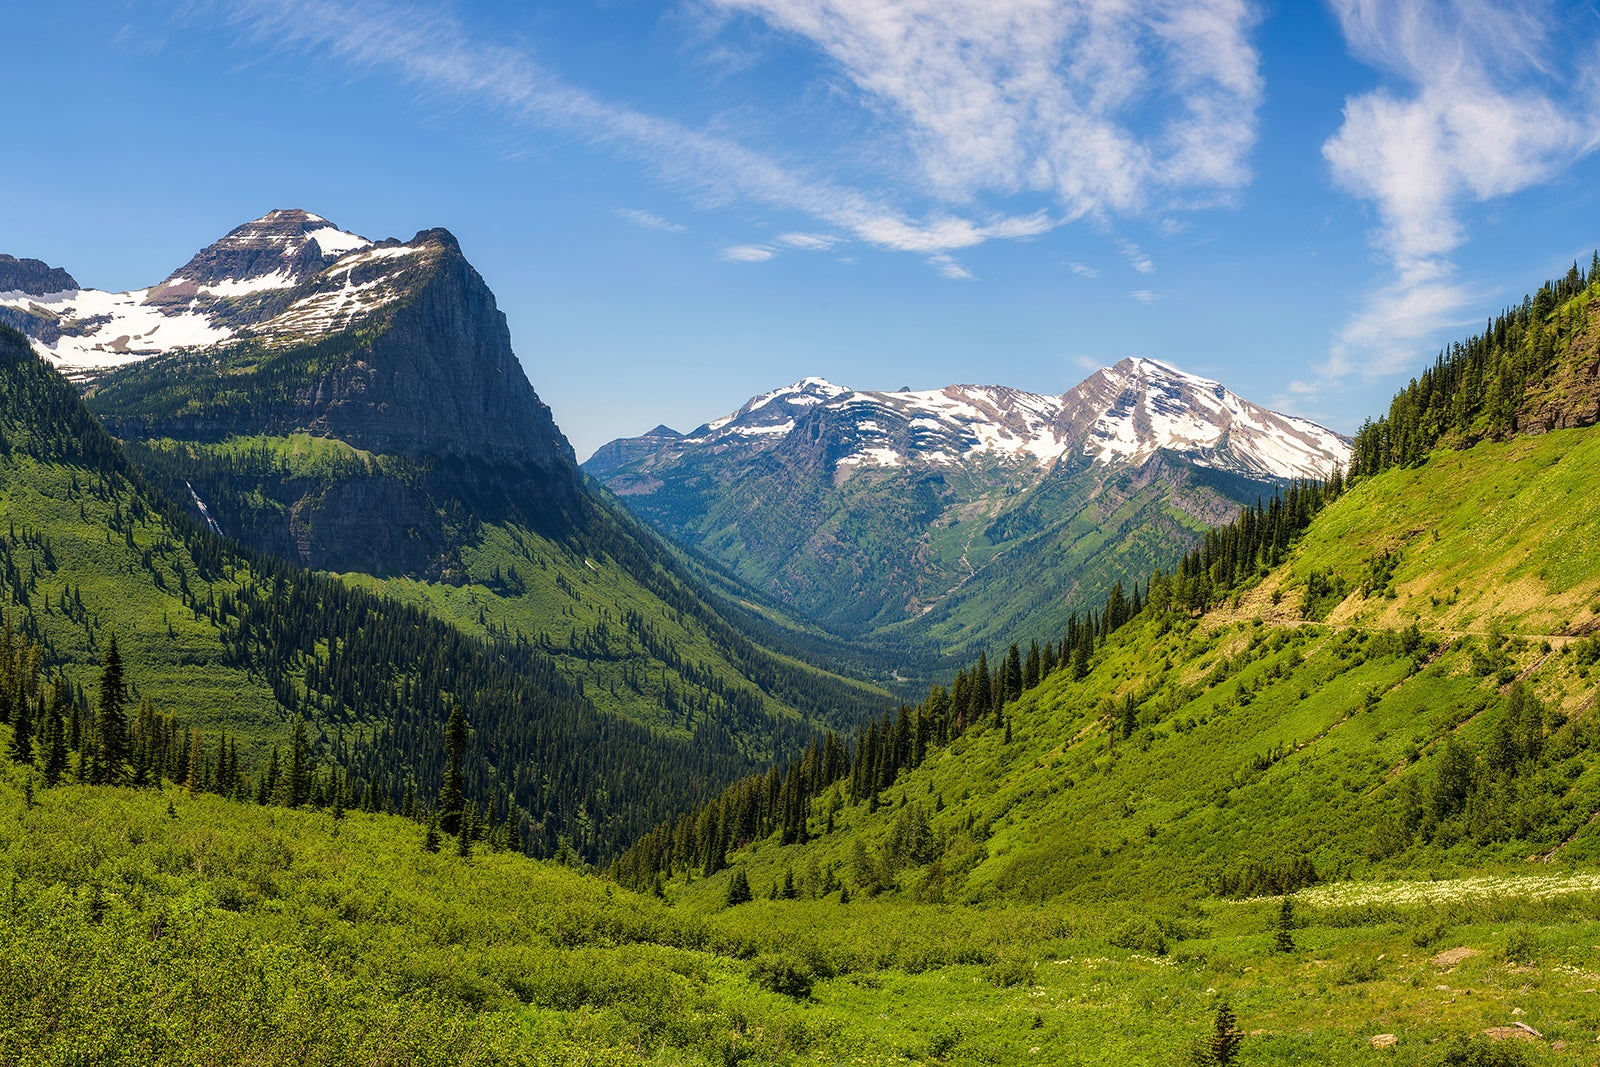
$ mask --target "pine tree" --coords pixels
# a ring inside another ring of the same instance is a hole
[[[1024,675],[1022,660],[1018,646],[1013,643],[1009,648],[1004,666],[1003,679],[1003,703],[1009,703],[1022,695]]]
[[[1230,1067],[1237,1056],[1243,1037],[1237,1026],[1237,1019],[1229,1004],[1225,1001],[1219,1005],[1214,1022],[1213,1033],[1201,1041],[1195,1050],[1194,1061],[1197,1067]]]
[[[430,853],[436,853],[440,850],[441,840],[438,814],[436,814],[429,820],[423,842],[423,851]]]
[[[303,716],[297,713],[292,723],[287,765],[284,769],[283,778],[279,786],[280,803],[292,808],[304,805],[310,796],[314,764],[307,730]]]
[[[748,902],[753,898],[747,875],[743,867],[736,867],[730,874],[725,900],[725,906],[734,906]]]
[[[44,735],[41,739],[44,761],[42,770],[46,786],[56,786],[60,781],[68,768],[68,754],[66,728],[59,706],[54,703],[46,715]]]
[[[1282,899],[1276,925],[1273,950],[1280,953],[1289,953],[1295,951],[1295,944],[1293,936],[1294,921],[1292,897],[1286,894]]]
[[[460,706],[454,705],[446,727],[446,741],[448,749],[448,760],[443,784],[440,793],[439,813],[441,829],[448,834],[457,835],[461,828],[464,799],[463,790],[463,764],[467,741],[467,724]]]
[[[129,757],[129,733],[126,713],[127,691],[117,637],[113,630],[104,656],[100,690],[100,702],[98,728],[98,751],[94,762],[93,779],[95,784],[114,784],[126,779]]]
[[[20,764],[32,763],[33,757],[32,733],[33,729],[30,713],[30,702],[25,693],[16,703],[13,713],[13,732],[9,747],[10,756],[13,761]]]

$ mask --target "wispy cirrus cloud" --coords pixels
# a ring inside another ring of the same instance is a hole
[[[628,208],[618,208],[613,212],[617,217],[645,229],[674,233],[686,232],[687,227],[646,211]]]
[[[667,117],[612,103],[560,77],[520,50],[472,37],[457,20],[431,7],[388,0],[229,0],[203,1],[185,11],[230,26],[257,47],[326,56],[361,74],[394,75],[417,89],[492,109],[527,127],[570,133],[631,159],[658,179],[687,190],[707,207],[744,203],[803,214],[858,241],[886,250],[945,255],[993,240],[1038,235],[1058,224],[1043,210],[1018,217],[977,207],[938,207],[920,214],[746,146],[724,134],[693,128]]]
[[[763,246],[753,245],[737,245],[724,248],[720,254],[721,258],[730,262],[745,263],[753,263],[764,262],[774,258],[776,253],[771,249]]]
[[[1594,19],[1567,24],[1548,0],[1515,6],[1484,0],[1332,0],[1351,53],[1396,83],[1347,99],[1342,126],[1322,149],[1336,184],[1372,204],[1379,220],[1371,241],[1391,267],[1362,310],[1334,337],[1328,360],[1313,379],[1294,383],[1292,391],[1304,395],[1355,373],[1368,378],[1396,371],[1415,358],[1418,345],[1444,327],[1462,325],[1466,308],[1484,297],[1458,278],[1452,255],[1468,237],[1462,214],[1470,205],[1507,196],[1547,181],[1596,147],[1600,133],[1593,63],[1598,53]]]
[[[1158,0],[1132,5],[1123,0],[704,0],[715,12],[748,14],[806,40],[834,63],[905,151],[912,181],[949,203],[970,203],[985,194],[1048,193],[1065,218],[1111,218],[1159,204],[1215,201],[1247,183],[1261,90],[1258,54],[1249,38],[1259,15],[1250,0]]]
[[[778,243],[790,248],[805,251],[829,251],[839,243],[839,238],[829,235],[798,232],[784,233],[776,239]]]

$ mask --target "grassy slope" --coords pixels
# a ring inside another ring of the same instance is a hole
[[[1197,901],[1180,908],[1081,904],[960,908],[879,900],[756,902],[736,908],[664,904],[556,866],[508,854],[425,855],[417,828],[392,817],[285,811],[186,795],[84,787],[48,789],[26,809],[16,769],[0,768],[0,1060],[17,1065],[273,1063],[360,1064],[1086,1063],[1174,1063],[1207,1028],[1220,998],[1231,1000],[1247,1033],[1244,1063],[1367,1061],[1371,1034],[1401,1034],[1386,1062],[1438,1063],[1433,1041],[1524,1020],[1571,1052],[1538,1047],[1540,1063],[1585,1063],[1597,1024],[1590,947],[1600,934],[1596,883],[1544,900],[1461,886],[1450,900],[1302,901],[1293,954],[1270,952],[1276,903]],[[1163,919],[1174,943],[1171,955],[1113,944],[1137,914]],[[809,997],[782,996],[761,979],[788,969],[814,979]],[[1431,964],[1433,954],[1460,945],[1483,953],[1454,966]]]
[[[174,531],[125,484],[113,491],[82,466],[39,459],[17,451],[0,463],[0,514],[17,536],[10,549],[19,569],[32,577],[26,612],[10,595],[6,613],[16,623],[30,614],[41,639],[80,684],[90,684],[97,674],[105,633],[117,632],[136,695],[148,696],[163,710],[177,710],[186,722],[209,732],[222,728],[241,735],[247,751],[257,742],[278,741],[284,716],[266,680],[229,661],[218,624],[186,607],[178,591],[183,581],[203,603],[213,585],[203,579],[180,533]],[[250,577],[241,566],[215,585],[217,596],[234,591]],[[75,592],[70,610],[62,608],[62,596],[69,587]],[[43,530],[49,549],[27,535]],[[122,531],[113,535],[113,515]]]
[[[524,637],[552,656],[598,709],[628,717],[674,738],[687,738],[709,714],[742,738],[753,758],[773,756],[773,739],[764,735],[762,720],[739,705],[763,704],[769,713],[798,725],[806,720],[848,729],[863,708],[875,708],[887,695],[779,653],[761,652],[815,686],[813,697],[755,683],[700,618],[667,605],[621,563],[573,539],[556,540],[513,521],[475,523],[454,548],[464,580],[459,583],[348,573],[343,580],[431,612],[474,636]],[[144,444],[154,451],[245,463],[275,478],[290,476],[310,484],[362,472],[406,476],[393,459],[357,450],[338,440],[300,435],[235,437],[213,444],[159,440]],[[282,510],[283,505],[269,496],[255,494],[261,510]],[[638,617],[652,632],[630,631],[629,616]]]
[[[1059,673],[1011,708],[1013,736],[980,727],[900,781],[880,808],[841,806],[834,834],[784,849],[774,839],[737,856],[760,896],[791,871],[802,898],[722,907],[727,875],[666,887],[670,905],[510,855],[460,861],[417,849],[417,828],[389,819],[232,806],[210,799],[69,787],[41,793],[41,806],[24,812],[15,770],[0,772],[0,885],[14,886],[0,922],[0,1056],[21,1062],[1173,1063],[1206,1028],[1219,998],[1227,997],[1246,1032],[1243,1063],[1366,1061],[1380,1055],[1367,1043],[1392,1032],[1400,1044],[1381,1054],[1397,1063],[1438,1063],[1445,1045],[1431,1042],[1523,1021],[1545,1036],[1525,1048],[1532,1063],[1588,1063],[1600,1017],[1591,946],[1600,938],[1600,770],[1581,748],[1550,771],[1567,782],[1563,801],[1531,833],[1483,846],[1461,835],[1395,845],[1378,832],[1406,780],[1435,775],[1440,739],[1457,735],[1482,745],[1503,713],[1502,678],[1534,666],[1528,680],[1551,707],[1571,716],[1570,727],[1592,719],[1593,669],[1578,643],[1460,638],[1435,657],[1336,621],[1392,610],[1380,587],[1334,608],[1330,624],[1257,621],[1253,604],[1284,614],[1311,570],[1335,571],[1354,585],[1383,537],[1410,530],[1396,497],[1431,493],[1430,468],[1468,497],[1539,467],[1542,448],[1563,450],[1540,504],[1552,514],[1586,513],[1600,434],[1553,434],[1524,455],[1521,441],[1440,457],[1422,471],[1393,471],[1346,496],[1319,519],[1287,566],[1242,598],[1239,607],[1195,620],[1144,618],[1118,632],[1082,682]],[[1239,861],[1310,852],[1324,875],[1343,880],[1301,891],[1295,950],[1273,954],[1271,930],[1278,904],[1216,899],[1208,880]],[[1466,508],[1425,539],[1451,589],[1489,590],[1502,578],[1506,555],[1484,534],[1485,508]],[[940,862],[891,868],[887,841],[903,810],[921,804],[939,838]],[[1591,619],[1600,561],[1531,574]],[[1473,608],[1430,593],[1406,601],[1427,636],[1443,644]],[[1142,693],[1141,725],[1109,750],[1099,700]],[[786,968],[815,978],[809,1000],[764,989],[759,978]],[[1544,632],[1563,619],[1505,608],[1511,622]],[[1573,835],[1548,866],[1523,857]],[[851,903],[820,891],[830,878],[852,886]],[[1433,963],[1445,948],[1480,954]]]
[[[1483,748],[1501,716],[1506,682],[1523,675],[1551,711],[1585,728],[1594,712],[1595,681],[1581,644],[1564,635],[1595,628],[1600,598],[1600,559],[1582,546],[1600,543],[1591,489],[1600,473],[1600,433],[1581,430],[1439,454],[1420,470],[1395,470],[1361,485],[1319,516],[1289,562],[1228,608],[1197,619],[1144,617],[1117,633],[1081,683],[1057,673],[1013,707],[1011,745],[993,728],[966,735],[900,781],[886,811],[840,810],[842,832],[799,850],[761,850],[750,858],[755,883],[794,863],[848,866],[855,836],[881,851],[892,830],[901,796],[929,807],[931,823],[950,842],[946,894],[974,899],[1144,896],[1152,883],[1188,897],[1236,861],[1308,853],[1323,873],[1365,877],[1521,863],[1530,850],[1579,834],[1559,860],[1600,858],[1600,832],[1586,822],[1600,807],[1600,765],[1580,751],[1559,770],[1570,779],[1560,806],[1534,834],[1489,847],[1430,844],[1388,852],[1372,839],[1406,778],[1431,784],[1441,742],[1452,734]],[[1351,590],[1322,623],[1299,620],[1307,576],[1336,574]],[[1138,727],[1126,740],[1108,738],[1106,702],[1131,694],[1139,701]],[[1360,592],[1372,557],[1404,545],[1389,598],[1382,586]],[[1389,629],[1418,624],[1424,644],[1410,653]],[[1496,647],[1490,629],[1510,635]]]

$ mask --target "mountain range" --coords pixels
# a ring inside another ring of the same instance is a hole
[[[968,385],[929,393],[858,393],[812,378],[683,435],[664,427],[597,453],[586,480],[520,368],[487,288],[444,231],[369,243],[305,213],[279,212],[241,228],[149,291],[90,297],[60,268],[5,258],[0,335],[0,867],[11,884],[0,926],[0,1062],[927,1063],[1587,1063],[1593,1046],[1600,805],[1600,509],[1600,269],[1548,283],[1426,368],[1348,442],[1155,361],[1125,361],[1057,398]],[[921,686],[917,704],[816,665],[865,648]],[[621,498],[684,541],[678,549],[616,505]],[[367,299],[317,326],[295,308],[347,308]],[[762,539],[794,532],[783,566]],[[162,347],[178,324],[203,340]]]
[[[1126,359],[1054,397],[1004,387],[959,385],[929,391],[855,391],[815,377],[757,396],[732,413],[682,434],[662,425],[639,437],[609,442],[586,461],[583,468],[664,533],[805,617],[845,633],[919,639],[957,650],[1006,632],[1050,632],[1117,580],[1131,585],[1192,547],[1201,530],[1296,479],[1321,480],[1348,465],[1350,440],[1311,422],[1253,405],[1219,384],[1152,359]]]
[[[660,540],[583,483],[570,446],[527,379],[492,293],[446,230],[425,230],[409,241],[368,241],[303,211],[275,211],[228,233],[154,287],[120,295],[80,289],[68,273],[30,261],[0,262],[5,316],[28,330],[32,350],[78,386],[96,417],[117,436],[118,461],[147,480],[138,504],[120,503],[115,513],[172,514],[163,501],[236,544],[240,558],[337,575],[340,585],[405,617],[433,619],[462,642],[455,663],[531,658],[526,684],[554,684],[576,714],[621,717],[617,730],[642,729],[673,769],[656,774],[679,803],[737,767],[791,750],[828,726],[844,727],[888,701],[888,694],[752,640]],[[307,678],[213,708],[191,708],[182,690],[158,689],[165,707],[251,739],[274,736],[296,712],[306,715],[327,759],[345,725],[375,730],[370,709],[327,697]],[[145,568],[86,583],[86,613],[128,628],[130,650],[149,655],[162,644],[141,604],[164,600],[174,574]],[[563,790],[589,814],[581,831],[565,806],[547,826],[583,850],[606,848],[598,779]],[[313,675],[361,647],[334,638],[318,648],[262,652],[278,665],[308,657]],[[523,744],[521,757],[500,749],[496,791],[512,780],[547,781],[550,771],[513,770],[539,750]],[[68,659],[92,660],[98,638],[75,623]],[[155,542],[212,558],[169,522]],[[618,780],[610,789],[623,808],[643,801]],[[398,798],[405,775],[384,772],[382,789]],[[106,475],[86,467],[66,477],[98,484]],[[543,811],[531,792],[517,803]],[[398,758],[390,747],[373,767]]]

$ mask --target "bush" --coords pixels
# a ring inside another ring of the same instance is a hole
[[[1147,953],[1157,956],[1165,956],[1168,950],[1167,934],[1161,923],[1146,917],[1140,917],[1126,921],[1111,935],[1110,942],[1114,946]]]
[[[1438,1067],[1525,1067],[1528,1061],[1522,1048],[1512,1043],[1493,1043],[1480,1036],[1468,1038],[1458,1038],[1451,1042],[1433,1062]]]
[[[751,980],[771,991],[797,1000],[806,1000],[810,998],[815,979],[813,971],[805,962],[786,955],[763,955],[754,962],[749,973]]]

